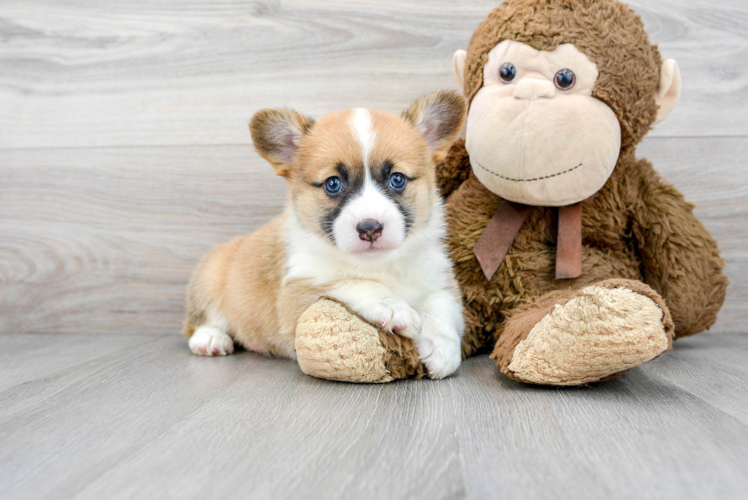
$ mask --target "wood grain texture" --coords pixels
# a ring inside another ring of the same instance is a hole
[[[8,335],[0,337],[5,349],[38,376],[0,390],[0,498],[129,498],[490,499],[711,498],[740,499],[748,487],[748,400],[745,396],[746,362],[737,353],[748,349],[746,335],[709,335],[677,341],[675,351],[612,382],[582,389],[548,389],[519,384],[502,377],[486,356],[466,361],[456,376],[442,381],[407,381],[384,385],[352,385],[307,378],[292,361],[268,359],[247,351],[225,358],[201,358],[191,355],[184,341],[176,336],[158,337],[59,335],[73,344],[106,340],[112,350],[91,357],[84,349],[70,349],[59,355],[65,361],[54,370],[45,369],[57,355],[25,348],[28,338],[50,343],[50,335]],[[0,379],[13,370],[0,363]],[[140,345],[131,344],[132,337],[144,340]]]
[[[285,182],[248,146],[211,146],[203,147],[0,150],[0,283],[4,292],[0,297],[0,332],[135,333],[176,333],[181,326],[185,285],[197,261],[212,246],[259,227],[281,211],[285,198]],[[740,138],[651,139],[646,140],[639,154],[650,158],[662,174],[698,204],[697,213],[720,243],[732,283],[716,331],[743,331],[748,307],[748,177],[743,161],[748,155],[748,141]]]
[[[474,28],[498,2],[493,0],[422,0],[406,2],[350,0],[135,1],[129,2],[82,0],[4,0],[0,10],[0,149],[18,148],[158,145],[247,144],[245,122],[261,107],[291,106],[316,116],[338,109],[359,105],[397,112],[422,93],[455,86],[450,63],[455,50],[466,47]],[[642,0],[630,2],[642,15],[653,42],[659,44],[665,57],[678,59],[684,81],[682,102],[670,119],[653,132],[654,136],[745,136],[748,132],[748,67],[748,9],[742,0]]]
[[[0,390],[16,386],[23,386],[26,382],[46,377],[51,374],[56,374],[75,365],[87,362],[130,346],[142,345],[148,341],[148,336],[102,335],[91,336],[73,335],[41,334],[43,335],[9,335],[0,337]],[[32,358],[44,359],[45,361],[29,363]]]
[[[178,331],[183,309],[185,285],[198,259],[211,246],[257,228],[282,210],[286,183],[272,174],[272,168],[259,159],[249,147],[202,147],[194,148],[144,148],[65,150],[0,151],[0,235],[0,276],[4,292],[0,298],[0,331],[172,333]]]
[[[657,368],[668,359],[667,355],[610,383],[585,389],[535,388],[497,377],[493,366],[469,362],[463,373],[471,390],[457,392],[458,419],[471,420],[471,425],[457,427],[458,436],[463,446],[464,466],[472,475],[467,497],[490,498],[499,490],[509,498],[553,499],[564,498],[728,498],[744,495],[738,492],[748,478],[741,465],[747,458],[745,422],[701,399],[673,383],[656,375]],[[712,361],[699,369],[689,365],[687,355],[678,364],[679,368],[700,377],[707,384],[724,384],[714,369],[736,372],[718,356],[703,357],[701,352],[692,352],[693,358]],[[735,396],[745,392],[738,383],[731,387]],[[676,349],[693,344],[691,340],[678,342]],[[746,337],[742,336],[739,344],[745,349]],[[722,336],[711,340],[719,344]]]

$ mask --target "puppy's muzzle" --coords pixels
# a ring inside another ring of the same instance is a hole
[[[357,224],[356,229],[361,240],[365,241],[374,242],[382,236],[383,228],[383,224],[373,219],[365,219]]]

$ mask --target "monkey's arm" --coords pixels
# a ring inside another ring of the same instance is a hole
[[[636,166],[641,174],[639,197],[634,209],[633,235],[637,244],[642,261],[645,281],[662,295],[670,310],[676,326],[676,338],[696,334],[712,326],[725,297],[728,280],[723,271],[724,264],[716,242],[702,224],[693,214],[693,205],[685,201],[683,196],[676,188],[662,180],[647,160],[640,160]]]
[[[446,198],[466,180],[467,180],[471,172],[471,168],[468,154],[465,147],[465,143],[464,139],[458,139],[454,143],[443,160],[436,164],[436,173],[437,185],[443,197]]]

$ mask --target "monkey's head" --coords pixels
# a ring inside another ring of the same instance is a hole
[[[454,57],[455,73],[470,104],[467,126],[466,146],[475,175],[489,190],[510,201],[539,206],[564,206],[584,200],[599,190],[611,175],[621,154],[634,148],[654,124],[664,119],[674,107],[680,95],[680,78],[677,64],[672,60],[662,62],[657,47],[650,43],[639,16],[618,0],[507,0],[489,14],[474,33],[467,51],[459,50]]]

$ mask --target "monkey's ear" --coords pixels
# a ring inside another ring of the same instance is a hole
[[[464,95],[464,73],[467,55],[467,51],[461,49],[456,51],[453,57],[453,70],[456,78]]]
[[[265,109],[256,113],[251,120],[249,126],[255,147],[259,154],[274,166],[276,174],[286,177],[289,172],[302,138],[306,135],[315,123],[313,119],[302,115],[292,110],[286,109]]]
[[[677,103],[680,97],[681,89],[681,79],[679,69],[676,61],[672,59],[668,59],[663,62],[660,71],[660,80],[656,97],[656,101],[658,106],[658,111],[655,123],[656,125],[666,119]]]
[[[402,115],[404,119],[412,124],[421,132],[429,147],[435,159],[442,159],[461,131],[464,123],[467,107],[466,99],[455,91],[443,91],[425,96],[419,99]]]

